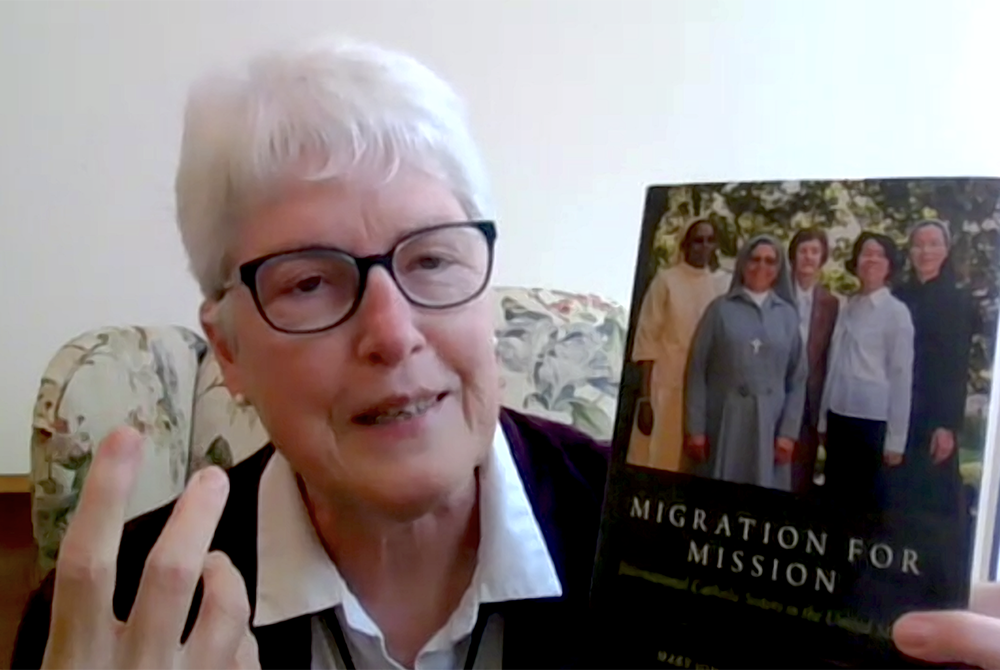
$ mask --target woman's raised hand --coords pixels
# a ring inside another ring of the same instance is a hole
[[[182,494],[146,562],[135,601],[127,622],[116,619],[112,603],[116,580],[117,561],[129,496],[135,485],[142,457],[142,437],[135,431],[124,427],[108,436],[97,451],[80,496],[79,504],[61,544],[56,567],[50,631],[42,663],[43,668],[195,668],[260,668],[255,640],[249,628],[250,610],[244,580],[224,553],[208,551],[230,489],[227,474],[215,467],[198,471]],[[197,619],[186,643],[180,644],[198,581],[204,577],[204,593]]]

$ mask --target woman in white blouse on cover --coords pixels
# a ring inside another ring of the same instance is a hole
[[[877,510],[885,502],[883,468],[900,465],[904,456],[910,413],[914,342],[914,327],[908,307],[890,293],[889,284],[898,267],[898,252],[895,243],[885,235],[865,230],[856,240],[846,269],[859,278],[861,288],[840,311],[832,338],[829,371],[825,384],[818,428],[827,451],[824,486],[825,496],[840,506],[861,512]]]

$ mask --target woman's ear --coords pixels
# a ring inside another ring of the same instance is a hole
[[[241,396],[244,392],[237,360],[238,347],[235,334],[225,309],[219,301],[204,301],[199,311],[200,322],[209,344],[219,366],[225,384],[231,395],[235,397]]]

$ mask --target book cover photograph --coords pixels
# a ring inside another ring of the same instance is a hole
[[[986,493],[992,465],[992,384],[1000,290],[1000,178],[911,178],[658,185],[648,188],[634,281],[626,354],[592,598],[623,667],[917,667],[897,652],[891,640],[892,623],[907,611],[967,607],[975,562],[984,578],[994,579],[996,496]]]

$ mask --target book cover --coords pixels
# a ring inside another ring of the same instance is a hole
[[[891,641],[891,624],[908,610],[966,607],[972,578],[994,578],[996,499],[992,438],[993,372],[1000,287],[1000,178],[916,178],[683,184],[648,188],[634,282],[626,354],[592,598],[621,665],[647,667],[904,667],[915,663],[900,656]]]

